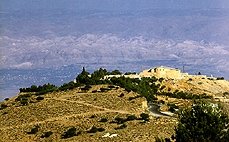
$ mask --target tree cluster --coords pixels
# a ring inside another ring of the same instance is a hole
[[[183,141],[190,142],[224,142],[228,141],[229,137],[229,131],[228,133],[229,123],[229,119],[227,114],[225,114],[219,106],[214,104],[203,102],[196,102],[191,108],[187,108],[180,112],[179,117],[179,122],[177,127],[175,131],[176,133],[175,137],[177,142],[185,142]]]
[[[177,91],[173,92],[164,92],[158,93],[158,95],[162,95],[167,96],[174,98],[183,99],[211,99],[212,97],[204,93],[205,94],[200,94],[200,95],[189,93],[181,91]]]
[[[119,78],[114,77],[110,79],[110,80],[112,84],[117,85],[123,88],[125,88],[125,90],[129,92],[131,91],[135,92],[139,94],[143,97],[144,97],[149,101],[153,101],[155,98],[155,94],[157,93],[160,86],[155,84],[155,82],[158,80],[155,78],[145,78],[137,79],[139,78],[134,78],[118,77]]]
[[[22,92],[34,92],[38,95],[40,95],[50,92],[54,91],[58,89],[58,87],[52,84],[48,83],[49,84],[45,84],[41,86],[32,85],[31,87],[25,88],[21,88],[19,89],[21,93]]]
[[[20,88],[20,92],[34,92],[38,95],[41,95],[46,93],[60,90],[61,91],[69,90],[73,89],[77,87],[86,85],[86,86],[90,85],[107,84],[113,84],[125,88],[125,90],[129,92],[131,91],[139,93],[141,97],[142,96],[144,97],[149,101],[153,101],[155,97],[153,96],[157,93],[160,86],[154,83],[158,80],[154,77],[150,78],[145,78],[137,79],[122,77],[117,77],[119,78],[114,77],[110,79],[104,79],[104,76],[109,75],[118,75],[122,74],[120,71],[116,70],[109,72],[105,69],[101,68],[95,71],[91,74],[84,69],[86,68],[83,68],[82,72],[75,78],[76,82],[70,81],[72,82],[66,83],[64,84],[59,87],[56,86],[48,83],[41,86],[32,85],[31,87],[27,88]]]
[[[59,87],[55,86],[56,85],[50,84],[50,83],[39,86],[33,85],[31,87],[25,88],[19,88],[20,92],[33,92],[37,94],[37,95],[41,95],[50,92],[57,91],[61,90],[60,91],[70,90],[80,86],[86,85],[90,85],[103,84],[108,83],[107,80],[103,80],[104,76],[107,75],[114,75],[121,74],[121,72],[117,70],[116,70],[109,72],[105,69],[100,68],[100,69],[95,71],[91,74],[85,70],[85,68],[84,67],[82,71],[76,78],[76,83],[72,81],[68,82],[70,83],[65,83]]]

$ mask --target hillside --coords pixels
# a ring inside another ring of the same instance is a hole
[[[212,80],[205,78],[197,78],[193,77],[191,78],[185,78],[180,80],[176,80],[172,79],[165,80],[161,83],[167,88],[164,90],[170,91],[168,90],[173,91],[177,90],[181,91],[188,92],[196,94],[201,94],[205,93],[214,97],[225,97],[225,99],[228,99],[229,86],[229,82],[226,80]]]
[[[83,71],[77,76],[75,80],[58,87],[51,84],[45,84],[42,86],[37,86],[33,85],[29,88],[20,88],[20,93],[16,96],[12,98],[6,98],[0,105],[0,142],[8,142],[15,141],[19,142],[44,141],[88,141],[92,142],[103,141],[115,141],[130,142],[128,141],[151,142],[158,138],[171,138],[175,132],[179,110],[189,107],[197,100],[202,100],[215,103],[219,100],[228,113],[229,82],[220,78],[212,78],[202,75],[189,75],[186,73],[181,73],[180,70],[161,66],[157,68],[146,70],[138,74],[122,74],[117,70],[109,72],[105,69],[100,69],[95,71],[91,74],[83,68]]]
[[[0,110],[0,141],[4,142],[17,141],[25,142],[28,141],[153,141],[156,136],[165,137],[170,136],[173,132],[176,119],[165,117],[160,118],[152,117],[148,123],[142,120],[140,115],[146,111],[146,100],[142,97],[131,100],[128,98],[134,97],[138,94],[131,92],[127,93],[124,89],[117,86],[108,91],[102,92],[96,92],[92,90],[100,90],[100,88],[108,88],[108,85],[94,85],[88,92],[82,91],[79,87],[69,91],[49,93],[43,96],[43,100],[36,99],[36,95],[29,98],[29,104],[24,106],[13,98],[3,102],[8,106],[4,109]],[[61,137],[65,131],[72,127],[76,128],[76,130],[80,135],[65,139]],[[124,123],[120,122],[115,122],[118,121],[128,118],[128,116],[137,116],[136,120],[131,120]],[[88,132],[92,126],[99,128],[104,128],[99,132],[96,133],[92,132]],[[106,133],[117,134],[117,137],[109,138],[111,137],[103,137]],[[40,138],[47,132],[53,133],[48,138]],[[37,129],[37,131],[33,132]]]
[[[229,81],[223,79],[225,78],[221,77],[218,78],[214,77],[209,77],[205,75],[191,75],[180,70],[176,68],[173,68],[161,66],[144,70],[138,74],[116,75],[114,76],[110,75],[106,76],[106,78],[113,77],[119,77],[124,76],[124,77],[141,79],[142,78],[153,78],[155,77],[159,80],[155,83],[160,85],[160,92],[168,92],[172,93],[177,92],[182,92],[191,94],[200,95],[206,94],[207,96],[211,96],[215,99],[225,102],[229,102],[228,97],[229,99]]]

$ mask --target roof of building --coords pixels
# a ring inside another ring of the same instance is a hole
[[[160,66],[158,67],[154,67],[156,68],[160,68],[172,70],[180,70],[177,68],[173,68],[164,66]]]

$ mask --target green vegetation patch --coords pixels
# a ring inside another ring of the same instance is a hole
[[[223,142],[228,141],[229,135],[228,128],[229,130],[229,120],[228,115],[223,112],[222,111],[221,107],[220,107],[216,104],[209,103],[205,102],[201,102],[197,101],[199,102],[194,103],[192,107],[191,108],[187,108],[181,111],[178,118],[179,122],[177,127],[175,131],[176,131],[176,141],[179,142],[188,141],[215,142],[215,141],[219,142]]]
[[[39,126],[33,126],[35,127],[31,128],[31,130],[26,133],[28,134],[36,134],[39,130]]]
[[[178,90],[174,92],[164,92],[158,93],[158,95],[162,95],[174,98],[183,99],[212,99],[212,96],[210,96],[204,93],[203,94],[199,94],[199,95],[185,92],[181,91],[178,91]]]
[[[41,136],[41,138],[46,138],[50,137],[53,133],[52,131],[46,131],[48,132],[44,132]]]
[[[105,69],[100,68],[100,69],[95,71],[91,74],[85,70],[85,68],[84,67],[82,71],[76,78],[74,83],[73,81],[64,84],[59,87],[56,86],[52,84],[45,84],[41,86],[32,85],[31,87],[27,88],[20,88],[20,92],[24,92],[30,93],[28,92],[33,92],[34,95],[42,95],[49,92],[58,91],[64,91],[73,89],[77,87],[81,87],[81,90],[87,92],[90,88],[91,90],[91,85],[108,84],[110,85],[106,88],[100,88],[101,93],[102,92],[106,92],[113,89],[117,89],[117,85],[123,88],[128,92],[132,91],[138,93],[141,97],[145,97],[148,101],[152,101],[155,99],[155,95],[160,87],[161,86],[156,84],[157,79],[154,77],[137,79],[139,78],[125,78],[124,76],[116,78],[117,77],[113,77],[109,79],[104,79],[104,76],[109,75],[119,75],[123,74],[120,71],[116,70],[109,72]],[[162,78],[159,80],[161,81],[164,79]],[[23,104],[27,104],[24,102],[22,100]],[[93,91],[94,93],[98,91]],[[136,99],[134,98],[129,98],[132,99]]]
[[[62,140],[63,139],[65,139],[73,137],[78,135],[82,132],[78,131],[77,133],[77,129],[74,127],[72,127],[68,129],[61,135]]]
[[[91,126],[93,127],[89,128],[90,129],[86,132],[89,133],[94,133],[101,132],[105,131],[105,129],[101,127]]]

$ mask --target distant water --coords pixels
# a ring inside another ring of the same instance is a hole
[[[117,69],[123,72],[139,72],[145,69],[151,68],[151,67],[163,65],[172,67],[182,69],[182,64],[175,62],[177,61],[165,60],[146,60],[148,61],[130,62],[123,62],[112,64],[95,64],[82,64],[65,66],[57,68],[49,69],[44,68],[42,69],[2,69],[0,71],[0,100],[2,100],[7,97],[11,97],[17,95],[19,91],[19,88],[25,87],[29,87],[34,84],[35,85],[42,85],[46,83],[51,83],[59,86],[60,85],[67,82],[72,81],[81,71],[83,66],[84,67],[85,67],[87,71],[92,72],[95,70],[101,68],[99,67],[105,68],[110,71],[116,69]],[[196,73],[200,67],[187,66],[186,71],[192,74]],[[204,67],[201,69],[205,68],[208,71],[212,70],[211,67]],[[206,71],[202,71],[200,72],[204,72]],[[209,76],[210,72],[208,72]]]
[[[4,69],[0,70],[0,100],[2,100],[7,97],[11,97],[17,95],[19,91],[19,88],[25,87],[29,87],[32,85],[42,85],[46,83],[51,83],[59,86],[60,85],[67,82],[72,81],[81,71],[83,66],[84,67],[85,67],[87,71],[92,72],[97,69],[101,67],[111,71],[112,70],[117,69],[124,72],[130,71],[134,72],[138,72],[144,69],[149,68],[152,66],[140,63],[135,63],[121,62],[122,63],[110,64],[84,64],[65,66],[59,68],[47,69],[46,68],[40,69]]]
[[[19,88],[26,87],[28,87],[34,84],[35,85],[42,85],[46,83],[51,83],[56,85],[60,85],[66,82],[73,80],[76,75],[80,70],[71,66],[67,66],[69,67],[65,67],[54,69],[31,69],[27,70],[19,69],[8,69],[0,70],[1,74],[0,75],[0,100],[5,99],[3,98],[15,96],[19,92]]]

